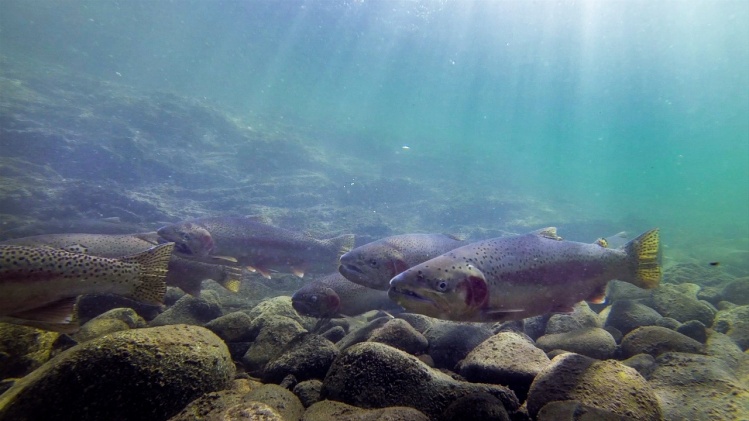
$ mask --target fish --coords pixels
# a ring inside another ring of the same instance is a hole
[[[301,315],[320,318],[333,318],[358,315],[373,310],[402,311],[402,308],[389,299],[387,291],[371,289],[349,281],[339,273],[335,272],[306,284],[292,295],[292,306]]]
[[[142,252],[158,244],[158,235],[154,232],[115,235],[78,233],[37,235],[4,241],[0,244],[6,244],[32,246],[45,246],[62,249],[70,252],[110,258],[117,258]],[[189,294],[195,296],[200,296],[202,281],[208,279],[212,279],[231,292],[239,291],[242,273],[241,268],[190,260],[173,253],[170,259],[167,274],[165,280],[167,285],[177,287]]]
[[[147,304],[162,305],[166,289],[165,278],[170,257],[174,247],[174,243],[165,243],[131,256],[115,259],[70,252],[45,246],[0,245],[0,321],[27,325],[69,333],[78,329],[75,317],[75,297],[86,294],[112,294],[121,295]]]
[[[163,241],[176,242],[176,252],[186,257],[212,262],[220,260],[224,263],[242,266],[254,272],[258,272],[266,278],[271,279],[271,271],[290,272],[301,278],[309,270],[327,272],[330,266],[335,267],[340,256],[354,248],[354,234],[347,234],[327,239],[317,239],[305,233],[301,233],[277,227],[269,224],[261,217],[205,217],[176,223],[162,227],[157,232]]]
[[[553,226],[528,234],[490,239],[469,244],[417,265],[395,276],[390,282],[389,297],[407,310],[436,318],[457,321],[488,322],[515,320],[550,313],[568,313],[573,311],[573,305],[583,300],[594,303],[605,302],[606,285],[610,280],[617,279],[648,289],[656,287],[662,278],[659,232],[657,228],[646,232],[617,249],[606,248],[597,243],[591,244],[561,240]]]
[[[136,224],[124,222],[117,217],[108,217],[110,218],[92,219],[54,219],[39,221],[18,226],[6,230],[0,231],[0,239],[5,240],[32,236],[36,235],[74,233],[120,234],[126,234],[142,232],[155,229],[158,226],[149,226],[152,224]]]
[[[469,243],[451,235],[441,234],[404,234],[387,237],[358,247],[342,255],[340,259],[339,272],[347,279],[353,282],[371,288],[386,291],[390,288],[389,282],[393,277],[411,267]]]

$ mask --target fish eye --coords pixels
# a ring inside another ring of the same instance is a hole
[[[443,280],[444,281],[437,281],[436,285],[435,285],[437,290],[441,292],[445,292],[446,291],[448,287],[448,283],[447,282]]]
[[[378,263],[377,262],[375,259],[370,259],[368,263],[373,267],[376,267]]]
[[[312,295],[311,294],[310,299],[314,304],[315,301],[316,303],[318,299],[317,295]]]

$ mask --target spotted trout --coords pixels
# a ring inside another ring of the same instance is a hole
[[[39,327],[50,330],[69,332],[78,329],[74,316],[75,297],[85,294],[116,294],[149,304],[162,304],[166,288],[164,279],[167,273],[167,268],[174,244],[166,243],[149,249],[136,255],[114,259],[69,252],[64,250],[42,246],[34,247],[14,245],[0,245],[0,320]]]
[[[469,244],[415,266],[394,277],[390,282],[389,297],[408,310],[437,318],[458,321],[489,322],[521,319],[542,314],[558,312],[571,312],[574,304],[584,300],[599,304],[605,300],[606,284],[614,278],[647,289],[657,287],[661,278],[659,235],[658,229],[651,230],[628,242],[620,249],[607,249],[601,241],[590,244],[562,240],[556,233],[556,228],[547,228],[530,234],[492,239]]]
[[[324,318],[359,315],[371,310],[398,310],[402,312],[402,308],[390,300],[386,291],[376,290],[351,282],[338,273],[334,273],[309,283],[300,288],[292,297],[292,305],[297,312],[306,316]]]
[[[62,249],[70,252],[110,258],[117,258],[142,252],[158,244],[158,235],[154,232],[143,233],[114,235],[106,234],[93,234],[79,233],[38,235],[8,240],[0,243],[5,244],[31,246],[47,246]],[[167,285],[178,287],[187,293],[196,296],[200,296],[202,280],[212,279],[230,291],[237,292],[240,286],[241,269],[217,264],[212,264],[190,260],[172,253],[165,280]]]
[[[290,272],[300,277],[309,269],[327,271],[327,267],[335,267],[341,254],[353,249],[354,235],[348,234],[328,239],[316,239],[307,234],[292,231],[270,225],[256,217],[205,217],[181,222],[163,227],[157,231],[162,240],[175,242],[177,251],[187,257],[206,259],[215,263],[217,259],[246,267],[252,271],[257,271],[268,279],[272,270]]]
[[[440,234],[404,234],[384,238],[358,247],[341,256],[340,260],[339,271],[345,278],[355,283],[378,290],[388,290],[390,281],[393,277],[411,267],[454,249],[469,244],[450,235]]]

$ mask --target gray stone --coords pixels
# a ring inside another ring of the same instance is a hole
[[[487,420],[498,421],[510,421],[510,418],[501,401],[497,398],[487,393],[477,393],[461,397],[456,400],[448,406],[441,418],[446,421],[483,421]]]
[[[322,336],[334,343],[338,342],[346,336],[346,332],[343,327],[339,326],[334,326],[322,333],[321,336]]]
[[[568,353],[556,357],[536,378],[531,386],[526,404],[530,417],[535,420],[542,408],[550,402],[574,400],[579,402],[583,405],[623,416],[629,416],[638,420],[649,420],[658,421],[662,418],[658,401],[653,390],[648,383],[636,370],[613,360],[600,361],[576,354]]]
[[[166,419],[178,412],[194,399],[206,393],[227,388],[235,375],[235,366],[223,341],[205,328],[186,325],[172,325],[163,327],[128,330],[112,333],[68,349],[19,381],[0,398],[0,420],[39,419],[70,419],[73,413],[76,420],[132,419]]]
[[[656,322],[656,326],[667,328],[672,330],[676,330],[681,324],[679,321],[670,317],[663,317]]]
[[[738,344],[741,349],[745,351],[749,349],[749,306],[739,306],[724,310],[719,311],[716,316],[712,328],[716,331],[727,335]]]
[[[697,320],[708,326],[712,324],[715,312],[709,304],[698,300],[696,295],[699,290],[699,286],[692,284],[686,283],[679,285],[662,284],[652,292],[653,302],[653,308],[665,317],[671,317],[683,323],[692,320]]]
[[[216,318],[221,316],[221,310],[217,296],[214,291],[206,291],[199,297],[194,297],[190,295],[186,295],[181,298],[172,306],[152,320],[149,325],[152,326],[161,326],[175,324],[181,324],[202,325]]]
[[[307,408],[320,400],[320,396],[322,385],[322,381],[315,379],[302,381],[293,388],[293,393],[298,397],[305,408]]]
[[[413,408],[402,406],[377,409],[370,409],[362,408],[335,401],[324,400],[313,404],[304,414],[303,421],[430,421],[430,418],[423,413]]]
[[[659,398],[665,419],[674,420],[740,420],[749,418],[749,389],[733,374],[733,370],[723,361],[715,357],[682,353],[664,353],[656,359],[656,367],[649,377],[649,381]]]
[[[404,320],[398,319],[392,319],[380,328],[374,330],[368,339],[370,341],[383,343],[402,350],[413,355],[418,355],[423,353],[427,350],[428,342],[425,337]]]
[[[407,322],[415,329],[422,334],[434,324],[434,319],[427,316],[422,315],[413,313],[402,313],[395,316],[396,318],[405,320]]]
[[[379,317],[358,328],[352,330],[345,336],[341,340],[336,343],[339,349],[342,351],[353,345],[362,342],[367,341],[374,331],[382,327],[392,319],[389,317]]]
[[[288,421],[296,421],[301,419],[305,409],[298,397],[292,392],[282,387],[272,384],[265,384],[258,388],[253,390],[243,398],[246,401],[252,401],[265,403],[271,407],[281,415],[283,420]]]
[[[492,332],[488,326],[484,324],[474,324],[439,321],[424,333],[429,343],[429,354],[432,358],[436,367],[453,370],[458,362],[466,357],[470,351],[483,341],[492,336]]]
[[[655,365],[655,359],[652,355],[648,354],[637,354],[623,361],[622,360],[622,364],[635,369],[642,375],[647,378],[647,377],[654,367]]]
[[[704,345],[684,335],[669,329],[657,326],[647,326],[636,329],[625,336],[622,341],[621,346],[622,355],[626,358],[642,353],[646,353],[656,357],[661,354],[667,352],[675,352],[704,353]]]
[[[519,403],[513,392],[503,386],[471,383],[458,381],[445,374],[430,368],[415,357],[389,346],[374,342],[365,342],[353,346],[342,352],[334,362],[323,383],[322,397],[343,402],[352,405],[373,408],[396,406],[409,406],[417,409],[433,419],[441,417],[447,407],[458,398],[481,392],[485,392],[497,397],[508,411],[513,412],[518,409]]]
[[[242,360],[248,372],[255,374],[259,374],[268,362],[278,357],[286,345],[290,342],[298,335],[307,331],[296,321],[284,316],[268,316],[263,318],[264,322],[257,336],[243,357]]]
[[[552,334],[548,334],[541,337],[537,340],[537,346],[547,352],[558,349],[588,356],[592,358],[601,359],[607,359],[612,357],[617,348],[616,342],[609,332],[600,328],[592,327],[594,328],[586,328],[566,333]]]
[[[722,299],[741,306],[745,305],[749,305],[749,277],[743,277],[730,282],[723,287],[721,293]]]
[[[598,408],[587,406],[576,400],[569,400],[565,401],[556,401],[546,404],[538,413],[536,421],[636,421],[636,419],[625,415],[622,415]]]
[[[217,318],[209,322],[204,326],[219,336],[226,342],[247,342],[253,339],[250,333],[250,327],[253,319],[244,312],[238,311]]]
[[[696,320],[692,320],[685,323],[678,327],[676,331],[697,341],[704,344],[707,339],[707,333],[706,328],[704,324]]]
[[[540,371],[551,362],[543,351],[535,346],[530,339],[522,333],[508,332],[500,332],[487,339],[471,351],[465,359],[461,361],[458,367],[458,373],[470,382],[499,384],[506,385],[515,392],[519,399],[523,401],[533,380]]]
[[[545,333],[546,329],[546,325],[550,315],[546,314],[529,318],[523,320],[523,332],[534,341]]]
[[[658,312],[649,307],[631,300],[621,300],[613,303],[606,319],[605,325],[615,327],[624,335],[628,333],[632,330],[638,327],[655,325],[658,320],[663,318]]]
[[[545,334],[555,334],[564,333],[591,327],[602,327],[601,321],[596,313],[592,311],[586,302],[582,302],[575,305],[573,313],[567,314],[553,314],[548,320],[546,327]]]
[[[288,375],[292,375],[299,381],[314,379],[323,379],[333,361],[339,352],[337,347],[333,343],[319,335],[307,333],[303,333],[298,335],[287,344],[281,352],[279,356],[268,362],[262,374],[263,381],[269,383],[279,383]]]
[[[72,346],[76,343],[66,335],[56,332],[52,332],[14,324],[0,323],[0,379],[15,377],[22,377],[36,369],[53,357],[64,350]]]

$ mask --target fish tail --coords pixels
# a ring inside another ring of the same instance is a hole
[[[655,228],[646,232],[627,243],[624,247],[629,263],[630,273],[624,280],[641,288],[648,289],[654,288],[658,286],[662,276],[661,257],[661,253],[659,237],[659,229]]]
[[[134,299],[145,303],[158,305],[163,303],[163,299],[166,292],[166,284],[165,280],[168,269],[168,265],[174,248],[174,243],[166,243],[161,245],[153,247],[141,253],[121,259],[126,262],[140,264],[141,268],[139,276],[139,282],[135,287],[130,297]]]

